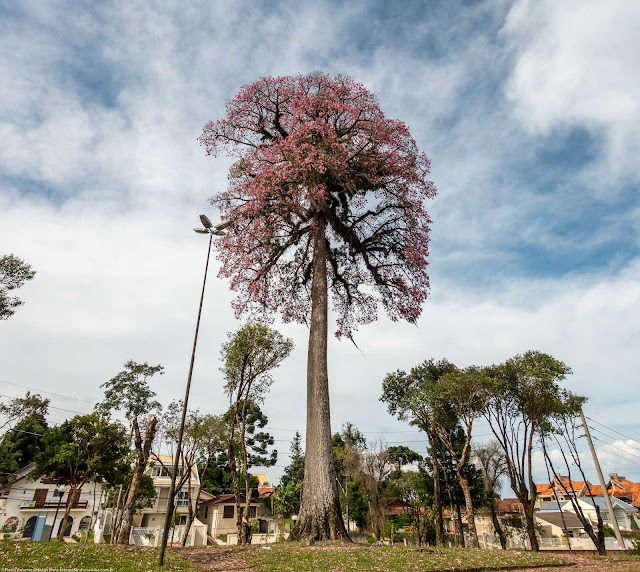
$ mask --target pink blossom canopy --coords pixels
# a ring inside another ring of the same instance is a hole
[[[311,265],[315,233],[325,231],[327,251],[327,275],[338,327],[336,336],[350,336],[357,326],[375,320],[380,302],[392,320],[416,321],[429,290],[427,263],[430,219],[422,203],[436,194],[435,186],[427,179],[430,163],[425,155],[419,151],[404,122],[385,118],[373,93],[348,77],[313,73],[307,75],[263,78],[242,88],[236,97],[226,103],[227,118],[206,124],[199,141],[212,156],[224,149],[237,158],[230,171],[229,188],[210,199],[220,210],[223,219],[234,221],[227,234],[215,243],[222,265],[220,275],[231,279],[231,289],[238,293],[233,303],[238,316],[246,312],[266,319],[279,310],[284,321],[305,322],[310,312]]]

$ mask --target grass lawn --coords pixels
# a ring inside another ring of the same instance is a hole
[[[194,572],[200,570],[197,566],[172,550],[166,550],[165,565],[162,569],[157,564],[160,549],[144,548],[129,546],[94,544],[82,544],[60,543],[56,541],[48,542],[15,541],[0,540],[0,568],[55,569],[111,569],[115,572],[135,572],[152,570],[179,571]]]
[[[399,571],[454,571],[490,569],[495,570],[559,565],[565,563],[566,559],[562,555],[536,553],[517,551],[495,551],[475,549],[448,549],[347,545],[331,543],[320,543],[311,547],[295,543],[272,544],[268,550],[257,546],[236,550],[241,551],[238,555],[259,572],[282,572],[286,571],[299,572],[362,570],[378,572]]]

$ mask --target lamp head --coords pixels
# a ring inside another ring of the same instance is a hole
[[[201,214],[200,217],[200,219],[202,223],[205,228],[209,229],[213,227],[213,225],[207,216],[203,214]]]
[[[233,221],[229,220],[228,221],[224,221],[214,226],[216,230],[221,230],[225,229],[233,224]]]

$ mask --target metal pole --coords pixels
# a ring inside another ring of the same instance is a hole
[[[181,421],[178,438],[177,448],[175,456],[172,475],[166,516],[162,541],[160,550],[159,565],[163,565],[169,530],[171,522],[171,517],[173,510],[176,480],[186,417],[188,402],[196,349],[198,335],[204,295],[213,234],[210,234],[210,238],[201,295],[191,359],[188,377],[186,388]]]
[[[606,503],[616,538],[621,549],[626,550],[625,545],[619,529],[613,508],[606,486],[600,466],[585,418],[581,407],[580,414],[585,433],[591,452],[595,466],[600,482],[603,491],[603,495]]]
[[[48,541],[51,541],[53,531],[54,531],[55,524],[58,513],[60,506],[62,497],[64,493],[56,489],[54,492],[54,496],[57,492],[59,498],[57,507],[51,529],[50,530]]]

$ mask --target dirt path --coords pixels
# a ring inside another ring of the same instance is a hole
[[[237,549],[233,550],[222,548],[205,547],[184,549],[180,553],[193,562],[204,572],[259,572],[247,564],[242,557],[242,552]],[[558,566],[527,568],[517,568],[517,572],[640,572],[640,560],[636,559],[632,560],[614,558],[601,561],[588,556],[573,554],[561,555],[569,562],[568,566]]]
[[[238,557],[237,552],[222,548],[205,547],[199,548],[184,549],[181,554],[196,564],[204,572],[256,572],[254,569],[249,567],[245,561]]]

